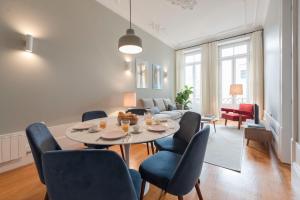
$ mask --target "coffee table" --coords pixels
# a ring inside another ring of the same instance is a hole
[[[204,123],[212,123],[214,127],[214,131],[216,132],[216,129],[215,122],[218,121],[217,117],[213,115],[205,115],[201,117],[201,129],[203,129],[204,125]]]

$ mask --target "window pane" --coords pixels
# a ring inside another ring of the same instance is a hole
[[[232,47],[230,48],[222,48],[221,52],[221,56],[224,57],[233,56],[233,48]]]
[[[201,62],[201,54],[196,54],[194,57],[194,61],[197,62]]]
[[[222,81],[221,83],[222,91],[222,104],[232,104],[232,98],[230,94],[229,95],[230,90],[230,86],[232,83],[232,72],[233,68],[232,64],[233,64],[232,60],[225,60],[221,62],[222,78],[221,77]]]
[[[235,63],[236,67],[236,83],[241,84],[243,84],[243,95],[240,95],[236,97],[236,100],[238,104],[246,101],[247,100],[248,92],[248,83],[247,85],[248,77],[247,60],[247,58],[245,57],[241,58],[236,59]]]
[[[188,55],[190,56],[185,56],[185,63],[193,63],[194,61],[194,56],[192,55]]]
[[[247,45],[245,44],[246,45],[242,45],[234,47],[234,55],[246,54],[247,52]]]
[[[193,88],[193,65],[187,65],[185,68],[185,85],[192,86]]]
[[[195,65],[195,78],[194,93],[194,97],[196,101],[197,99],[200,100],[200,96],[201,86],[200,88],[201,80],[201,73],[200,68],[201,70],[201,66],[202,65],[199,64]]]

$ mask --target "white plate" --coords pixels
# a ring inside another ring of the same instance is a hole
[[[119,130],[114,130],[110,131],[105,131],[102,135],[101,133],[101,138],[107,140],[114,140],[122,138],[126,136],[126,135],[123,131]]]
[[[94,126],[96,126],[92,123],[80,123],[76,125],[71,129],[76,130],[87,130]]]
[[[163,132],[167,130],[167,127],[163,125],[151,125],[146,128],[150,131],[157,132]]]

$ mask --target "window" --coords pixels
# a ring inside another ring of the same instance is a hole
[[[187,85],[193,87],[193,94],[191,98],[192,106],[192,110],[196,112],[200,112],[201,98],[200,99],[201,93],[201,52],[199,51],[196,51],[184,54],[184,85]]]
[[[249,45],[248,41],[241,42],[225,45],[220,46],[219,51],[220,81],[219,85],[220,91],[220,96],[221,106],[233,106],[237,105],[241,103],[247,103],[249,100],[248,84],[248,80],[249,52]],[[230,84],[243,84],[243,95],[233,96],[230,95]]]

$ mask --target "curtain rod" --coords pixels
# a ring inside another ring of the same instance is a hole
[[[237,35],[233,36],[227,37],[220,39],[215,40],[202,43],[195,45],[193,45],[191,46],[178,49],[174,50],[177,51],[187,49],[199,46],[204,44],[208,44],[208,43],[221,41],[237,37],[247,35],[255,32],[262,31],[263,31],[263,29],[260,29],[253,31]]]

